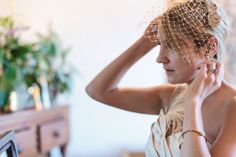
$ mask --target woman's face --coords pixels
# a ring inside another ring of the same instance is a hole
[[[160,51],[158,56],[156,60],[159,63],[163,64],[163,67],[166,72],[169,84],[170,83],[176,84],[179,83],[191,83],[196,76],[196,75],[198,71],[199,64],[203,62],[204,61],[204,57],[199,56],[201,55],[196,55],[196,53],[194,50],[194,48],[189,47],[189,49],[186,49],[185,52],[189,54],[187,55],[192,57],[189,58],[191,59],[191,63],[189,63],[185,61],[181,58],[177,58],[177,56],[174,51],[175,50],[168,49],[161,45],[160,46]]]

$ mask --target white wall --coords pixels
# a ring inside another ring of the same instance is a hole
[[[153,4],[154,0],[141,1],[133,0],[42,0],[12,0],[12,12],[8,10],[8,5],[9,0],[0,0],[1,15],[8,13],[13,13],[19,24],[27,24],[31,27],[31,31],[36,31],[45,32],[49,21],[51,21],[53,28],[60,36],[63,42],[64,46],[71,46],[72,50],[70,56],[70,61],[78,68],[79,74],[75,81],[74,90],[69,100],[71,104],[71,141],[68,154],[69,157],[119,157],[124,150],[144,150],[145,143],[148,137],[151,123],[156,120],[156,116],[151,116],[127,112],[104,105],[89,98],[84,91],[85,87],[93,77],[113,59],[120,54],[140,36],[140,32],[136,29],[139,23],[147,11]],[[162,67],[155,62],[158,50],[156,49],[146,56],[131,69],[121,83],[120,86],[146,86],[164,83]],[[34,36],[28,36],[30,40]]]

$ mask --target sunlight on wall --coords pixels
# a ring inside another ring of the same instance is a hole
[[[72,104],[71,115],[71,142],[68,151],[69,157],[120,157],[123,151],[135,150],[140,151],[144,150],[145,143],[148,137],[151,123],[156,120],[156,116],[150,116],[128,112],[106,106],[94,101],[88,97],[84,90],[85,87],[97,73],[134,42],[141,34],[137,31],[137,27],[147,11],[153,5],[154,0],[145,1],[127,0],[118,0],[114,1],[108,0],[42,0],[12,0],[13,4],[13,12],[19,23],[29,25],[32,32],[45,32],[49,23],[51,23],[52,27],[61,37],[64,45],[73,47],[70,56],[70,61],[78,67],[79,74],[75,81],[74,90],[68,102]],[[146,86],[159,84],[164,82],[162,67],[155,62],[158,53],[158,49],[154,49],[134,66],[130,70],[120,84],[122,86]],[[27,39],[33,39],[32,33]],[[0,0],[1,5],[6,1]],[[7,11],[5,6],[5,13]]]

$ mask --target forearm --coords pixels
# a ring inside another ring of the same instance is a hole
[[[198,133],[191,132],[189,132],[184,135],[184,141],[181,146],[181,157],[211,157],[208,147],[207,148],[207,143],[204,137],[197,134]],[[188,101],[190,102],[186,102],[185,107],[184,120],[183,127],[183,131],[190,130],[194,130],[199,131],[204,133],[204,129],[203,125],[201,109],[201,105],[197,104],[197,102],[193,101]]]
[[[107,66],[89,83],[86,89],[88,93],[92,94],[94,90],[97,93],[103,93],[111,90],[115,88],[125,74],[130,68],[135,63],[146,54],[153,48],[155,47],[155,44],[151,42],[150,41],[149,39],[145,38],[143,36],[137,41],[129,48]]]

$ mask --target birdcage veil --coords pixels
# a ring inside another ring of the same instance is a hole
[[[162,0],[161,2],[159,1],[150,9],[147,15],[144,20],[144,23],[148,24],[148,27],[145,32],[145,37],[149,38],[153,42],[157,44],[161,44],[164,48],[168,49],[174,52],[178,58],[180,58],[189,63],[194,62],[194,56],[198,54],[200,48],[205,45],[210,37],[220,32],[219,27],[222,22],[222,18],[219,13],[219,6],[215,1],[211,0]],[[194,53],[189,53],[190,49],[194,51]]]

